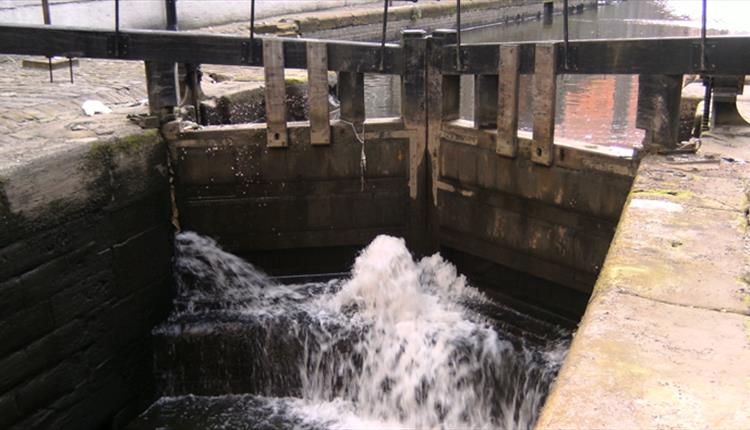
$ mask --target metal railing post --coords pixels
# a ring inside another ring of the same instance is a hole
[[[384,68],[385,46],[386,42],[387,32],[388,16],[388,12],[389,0],[384,0],[384,7],[382,27],[381,51],[380,56],[380,66],[381,72]]]
[[[456,67],[457,71],[460,71],[462,67],[461,62],[461,5],[460,0],[456,0],[456,46]]]

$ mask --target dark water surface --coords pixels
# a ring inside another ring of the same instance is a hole
[[[556,120],[556,135],[591,143],[631,147],[640,144],[644,131],[635,128],[638,81],[637,75],[563,75],[558,77]],[[700,36],[701,1],[697,0],[628,0],[605,5],[570,16],[569,27],[570,39],[635,38],[653,37]],[[545,25],[540,19],[519,23],[503,24],[465,30],[461,36],[466,43],[559,40],[564,36],[562,15],[555,15],[552,25]],[[748,32],[742,18],[750,12],[750,2],[738,0],[711,0],[708,15],[709,34],[742,34]],[[366,80],[368,117],[399,115],[398,77],[369,76]],[[531,76],[522,76],[521,83],[519,128],[531,131],[532,96]],[[462,80],[461,117],[473,120],[473,76],[464,76]]]

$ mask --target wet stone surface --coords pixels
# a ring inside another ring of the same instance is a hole
[[[153,405],[137,420],[129,425],[126,430],[178,429],[187,430],[224,429],[249,430],[275,430],[279,429],[322,430],[328,428],[324,422],[314,422],[295,414],[286,402],[282,400],[249,395],[239,395],[210,397],[189,395],[178,397],[164,397]]]

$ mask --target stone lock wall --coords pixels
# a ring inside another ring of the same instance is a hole
[[[166,315],[170,302],[171,214],[166,176],[165,149],[157,132],[135,134],[76,146],[26,163],[22,168],[0,172],[0,353],[0,428],[52,428],[59,429],[118,428],[126,423],[154,398],[150,329]]]

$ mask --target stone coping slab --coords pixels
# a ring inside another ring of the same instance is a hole
[[[750,183],[750,144],[750,137],[745,129],[716,129],[705,139],[698,155],[650,155],[642,161],[608,256],[570,351],[537,424],[538,428],[747,428],[750,423],[750,244],[748,206]]]

